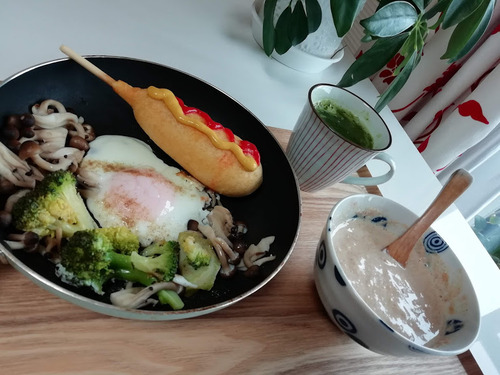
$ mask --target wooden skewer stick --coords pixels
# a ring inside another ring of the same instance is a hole
[[[421,217],[400,237],[393,242],[386,248],[388,253],[404,267],[405,267],[410,254],[418,240],[438,217],[469,187],[473,179],[471,175],[463,169],[459,169],[452,174],[449,180],[435,199]]]
[[[70,48],[64,45],[60,45],[60,50],[69,57],[76,62],[93,74],[102,80],[109,85],[112,86],[116,81],[106,73],[99,68],[77,53]]]

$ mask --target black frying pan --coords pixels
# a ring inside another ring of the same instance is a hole
[[[5,248],[4,253],[11,264],[39,285],[61,297],[84,307],[110,315],[139,319],[162,320],[186,318],[216,311],[246,297],[267,283],[282,267],[290,255],[297,237],[300,223],[300,195],[293,172],[284,153],[274,137],[248,110],[218,89],[186,73],[157,64],[134,59],[96,56],[87,59],[115,79],[123,80],[134,86],[141,87],[153,86],[170,89],[188,105],[197,107],[206,112],[215,120],[230,128],[235,134],[255,144],[261,153],[264,176],[263,185],[252,195],[242,198],[222,198],[222,202],[233,214],[234,218],[244,220],[249,228],[248,239],[250,243],[256,243],[263,237],[271,235],[277,236],[270,251],[277,257],[274,261],[264,264],[259,279],[249,279],[239,274],[233,279],[226,280],[218,278],[212,292],[197,292],[193,297],[186,298],[184,311],[170,312],[164,307],[158,306],[143,310],[126,310],[110,305],[108,295],[100,296],[84,288],[75,288],[61,282],[54,274],[54,265],[39,255],[9,250],[4,241],[6,233],[0,231],[0,241]],[[97,135],[116,134],[135,137],[149,143],[156,154],[168,164],[178,166],[169,156],[155,146],[135,121],[131,108],[105,83],[71,60],[63,59],[42,64],[24,71],[6,80],[0,87],[0,117],[3,125],[6,115],[29,112],[32,105],[45,99],[56,99],[82,117],[95,128]],[[6,197],[0,197],[1,205]]]

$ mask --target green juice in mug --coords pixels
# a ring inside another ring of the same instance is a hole
[[[366,149],[373,149],[374,145],[373,137],[361,120],[352,112],[336,104],[331,99],[323,99],[314,105],[316,111],[320,117],[326,124],[326,125],[344,138]]]

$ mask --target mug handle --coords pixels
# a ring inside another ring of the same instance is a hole
[[[394,161],[390,155],[386,153],[382,152],[375,156],[372,160],[376,159],[380,160],[384,162],[389,166],[390,170],[386,173],[380,176],[372,177],[364,177],[348,176],[342,181],[343,183],[359,185],[370,186],[378,185],[386,182],[391,179],[395,172],[396,166]]]

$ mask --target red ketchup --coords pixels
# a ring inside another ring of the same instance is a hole
[[[196,108],[186,106],[181,98],[176,98],[182,110],[185,115],[191,114],[195,114],[201,117],[209,128],[215,131],[223,131],[225,134],[229,142],[236,142],[235,136],[231,130],[225,127],[219,123],[212,120],[208,114]],[[260,155],[255,145],[248,141],[240,140],[237,144],[242,150],[244,154],[252,157],[256,161],[257,165],[260,165]]]

